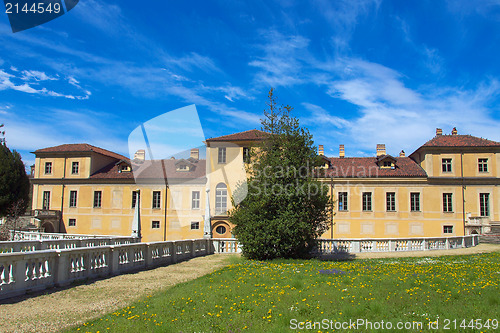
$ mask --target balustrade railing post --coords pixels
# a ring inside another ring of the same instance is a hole
[[[153,266],[153,258],[152,251],[153,247],[150,243],[146,243],[144,247],[145,255],[144,253],[145,259],[144,257],[145,261],[146,267],[150,267]]]
[[[395,248],[396,242],[392,240],[389,240],[388,243],[389,247],[389,251],[391,252],[395,251]]]
[[[445,247],[446,249],[450,249],[450,244],[449,239],[447,236],[445,239]]]
[[[196,251],[195,240],[191,240],[190,242],[191,250],[191,258],[195,258],[196,256]]]
[[[427,250],[427,240],[424,238],[422,241],[422,250],[425,251]]]
[[[352,251],[353,253],[357,253],[361,252],[361,248],[360,243],[362,243],[358,240],[353,240],[351,244],[352,244]]]
[[[57,286],[62,286],[66,285],[69,278],[69,273],[71,264],[70,259],[69,252],[64,252],[60,250],[56,250],[56,255],[54,258],[53,274],[54,278],[54,284]]]
[[[176,241],[172,241],[171,244],[172,249],[171,251],[172,263],[177,263],[177,243]]]

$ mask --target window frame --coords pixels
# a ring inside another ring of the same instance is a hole
[[[488,217],[490,216],[489,201],[490,193],[479,193],[479,200],[480,216],[483,217]]]
[[[201,192],[199,191],[192,191],[191,194],[192,192],[191,200],[192,198],[191,205],[191,209],[200,209],[201,205]],[[197,198],[195,198],[195,193],[197,196]]]
[[[226,164],[227,158],[227,154],[226,147],[218,147],[218,164]]]
[[[153,220],[151,224],[151,229],[160,229],[160,221],[156,220]]]
[[[102,208],[102,191],[100,190],[94,191],[93,202],[93,208]]]
[[[78,195],[76,190],[71,190],[70,192],[69,203],[69,207],[72,208],[76,208],[77,206],[77,197]]]
[[[221,225],[220,225],[216,227],[215,230],[219,235],[223,235],[227,233],[227,228],[225,226]],[[223,231],[222,233],[218,231],[220,229],[218,228],[222,228],[224,229],[224,233]]]
[[[42,204],[42,209],[45,210],[50,210],[50,200],[51,192],[49,191],[43,191]]]
[[[362,211],[367,212],[371,212],[372,210],[372,192],[363,192],[362,195]]]
[[[389,212],[395,212],[396,210],[396,193],[394,192],[386,192],[386,211]]]
[[[196,221],[197,222],[191,222],[191,226],[190,229],[193,230],[199,230],[200,228],[200,222]]]
[[[69,218],[68,221],[68,227],[76,227],[76,219],[74,218]]]
[[[250,147],[243,147],[243,159],[244,163],[250,163],[251,159],[250,152]]]
[[[442,172],[445,173],[451,173],[453,169],[452,168],[452,158],[442,158]]]
[[[419,212],[421,211],[420,206],[420,192],[410,192],[410,211],[413,212]]]
[[[215,213],[218,214],[222,214],[226,212],[227,212],[227,193],[228,193],[227,189],[227,185],[223,183],[219,183],[216,187],[215,200]],[[223,185],[224,187],[220,186]]]
[[[488,173],[488,158],[478,158],[478,172],[483,173]]]
[[[73,161],[72,163],[72,167],[71,174],[74,175],[78,175],[79,173],[79,162],[77,161]],[[75,168],[76,166],[76,170],[75,172]]]
[[[452,234],[454,233],[453,228],[454,230],[453,225],[443,225],[443,234]]]
[[[138,196],[139,205],[140,207],[140,192],[138,191],[132,191],[132,197],[131,208],[134,209],[135,209],[136,205],[136,197],[138,194],[139,198]]]
[[[52,165],[53,163],[48,161],[46,163],[45,161],[44,170],[44,174],[47,175],[51,175],[52,173]]]
[[[152,209],[161,209],[161,191],[153,191],[152,196]]]
[[[443,193],[442,197],[443,199],[443,212],[446,213],[453,213],[453,193]]]
[[[338,198],[338,203],[337,208],[338,206],[338,211],[348,211],[348,192],[338,192],[337,196]]]

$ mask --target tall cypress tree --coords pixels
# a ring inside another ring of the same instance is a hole
[[[20,154],[15,150],[11,152],[4,142],[0,146],[0,216],[6,216],[10,208],[22,201],[21,206],[22,211],[25,211],[27,206],[29,203],[29,187],[30,189],[29,179],[26,173],[24,163],[22,162]]]
[[[269,133],[268,138],[252,154],[252,161],[247,182],[248,193],[245,199],[230,212],[230,221],[235,224],[234,233],[243,247],[243,255],[250,259],[299,258],[307,257],[316,244],[316,240],[328,227],[328,213],[331,202],[328,195],[329,188],[315,179],[314,174],[322,163],[316,153],[311,135],[306,128],[300,127],[298,119],[290,115],[292,108],[288,106],[278,107],[271,88],[269,95],[268,107],[261,122],[263,131]],[[241,190],[243,186],[234,191],[236,197]]]

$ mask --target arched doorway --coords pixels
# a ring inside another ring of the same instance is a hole
[[[48,222],[47,222],[42,225],[43,229],[44,227],[44,232],[49,233],[54,233],[55,231],[55,229],[52,223]]]
[[[212,237],[215,238],[230,238],[232,237],[231,230],[230,226],[224,221],[216,221],[212,226]]]

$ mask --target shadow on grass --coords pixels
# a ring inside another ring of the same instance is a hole
[[[338,251],[340,252],[329,253],[327,254],[317,254],[316,258],[322,261],[352,261],[356,259],[356,255],[351,253]]]

